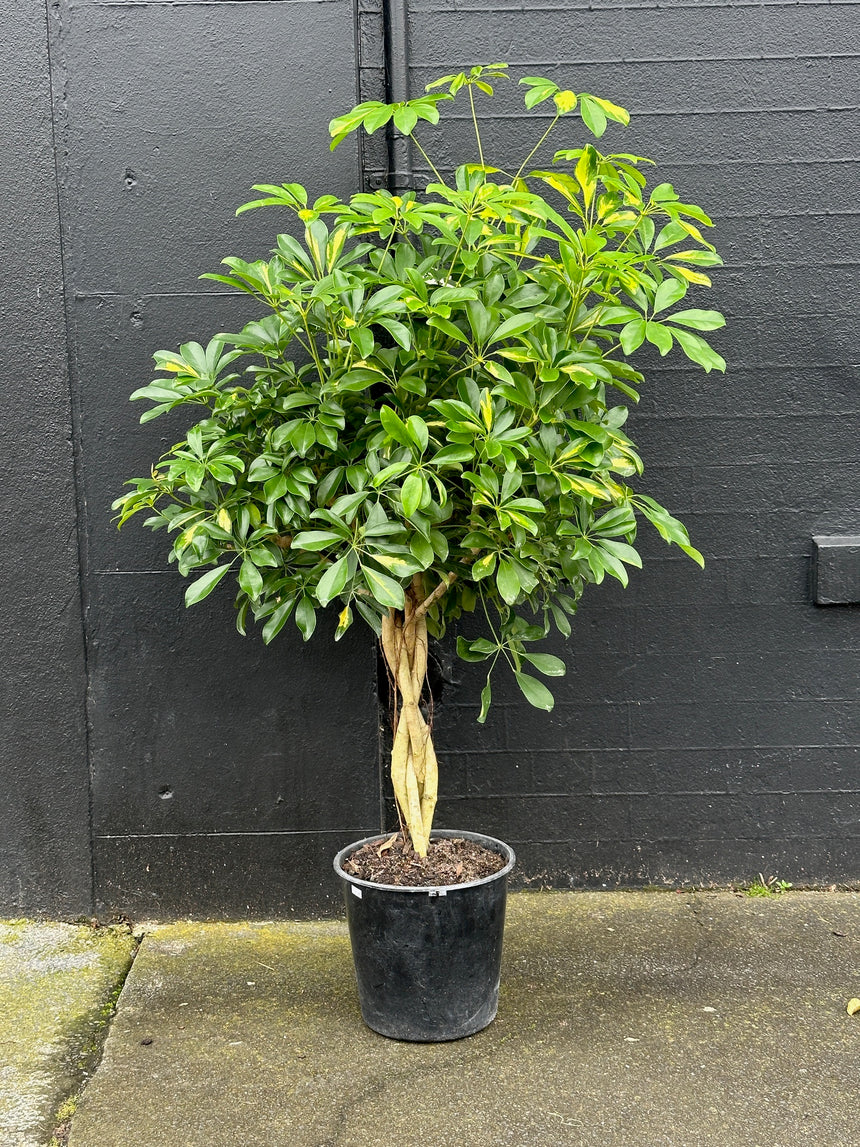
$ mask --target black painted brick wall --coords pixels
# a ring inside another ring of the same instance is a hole
[[[3,158],[0,164],[0,251],[4,281],[0,305],[0,361],[2,498],[0,502],[2,593],[0,597],[3,661],[0,688],[2,696],[3,746],[0,756],[0,912],[74,914],[88,910],[91,902],[87,770],[84,712],[85,672],[78,571],[70,399],[67,375],[62,263],[55,177],[46,11],[38,5],[4,4],[3,35],[0,39],[0,134]]]
[[[626,592],[613,585],[590,592],[577,619],[554,714],[537,714],[500,681],[494,713],[484,731],[474,722],[480,675],[440,652],[452,678],[436,711],[443,771],[439,823],[496,832],[516,845],[523,882],[591,885],[738,880],[762,871],[802,883],[860,879],[857,646],[860,608],[812,606],[809,578],[813,534],[858,533],[858,141],[856,4],[582,4],[456,0],[270,0],[260,3],[51,0],[44,10],[2,3],[5,18],[2,200],[4,361],[4,701],[7,750],[0,765],[0,907],[3,911],[231,915],[332,909],[329,855],[380,820],[375,653],[358,631],[338,647],[284,633],[270,650],[233,634],[227,594],[186,613],[179,579],[165,567],[162,539],[131,527],[117,536],[107,507],[127,475],[140,472],[176,432],[162,421],[141,430],[126,395],[149,378],[151,351],[241,323],[244,304],[196,278],[225,255],[266,252],[277,221],[263,213],[232,217],[253,182],[296,178],[337,193],[384,180],[389,156],[381,138],[328,155],[325,124],[332,112],[384,93],[384,11],[405,10],[410,60],[389,58],[389,84],[418,92],[429,78],[473,61],[507,57],[519,75],[538,72],[629,105],[635,121],[606,141],[660,159],[660,174],[712,209],[726,266],[711,297],[731,321],[715,341],[732,364],[728,376],[704,376],[681,361],[655,362],[631,428],[648,461],[648,488],[685,518],[708,562],[704,573],[653,538],[644,541],[646,568]],[[518,93],[508,91],[488,137],[491,148],[523,149],[527,124]],[[442,163],[456,163],[465,121],[442,139]],[[96,894],[91,892],[90,808]]]
[[[515,76],[545,73],[565,87],[599,93],[632,109],[630,129],[610,127],[601,147],[652,156],[685,196],[710,208],[717,222],[715,238],[727,264],[704,305],[724,309],[730,324],[712,340],[731,363],[727,376],[705,375],[677,357],[652,362],[642,402],[627,424],[646,461],[644,487],[685,519],[708,564],[704,572],[642,534],[646,567],[626,592],[613,584],[586,593],[567,652],[570,674],[555,685],[557,707],[547,719],[534,713],[512,688],[503,693],[484,730],[473,723],[480,673],[463,667],[439,709],[440,753],[452,779],[443,778],[441,821],[504,834],[518,850],[524,880],[576,885],[728,881],[766,871],[796,882],[856,879],[860,876],[860,739],[860,607],[814,607],[809,581],[813,534],[853,532],[860,519],[860,326],[856,294],[860,145],[857,110],[858,11],[857,4],[654,4],[458,3],[411,0],[410,89],[477,60],[507,59]],[[499,113],[489,127],[490,155],[523,156],[531,145],[520,93],[500,85]],[[466,116],[443,136],[423,133],[448,166],[472,156]],[[576,146],[560,135],[553,146]]]
[[[285,218],[272,211],[233,216],[255,182],[300,179],[312,192],[350,193],[359,178],[357,148],[346,145],[329,155],[327,125],[333,108],[351,107],[357,94],[351,0],[253,3],[107,4],[75,0],[65,11],[54,54],[68,95],[63,110],[63,206],[71,236],[66,278],[75,322],[75,388],[81,399],[81,511],[85,514],[90,743],[96,906],[103,914],[117,909],[137,916],[270,914],[324,908],[333,891],[330,855],[380,822],[374,650],[358,636],[335,647],[324,632],[308,647],[293,630],[267,650],[256,635],[243,639],[235,632],[229,591],[187,612],[182,604],[183,582],[166,563],[167,541],[133,523],[118,535],[108,507],[128,476],[141,474],[182,429],[170,416],[139,428],[142,406],[128,403],[129,392],[152,378],[152,351],[239,327],[252,314],[245,300],[197,277],[231,253],[251,259],[266,254]]]

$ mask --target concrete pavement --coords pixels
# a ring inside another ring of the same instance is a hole
[[[461,1042],[431,1045],[399,1044],[377,1037],[359,1019],[346,927],[339,923],[176,924],[154,927],[144,939],[119,1001],[102,1062],[72,1121],[70,1147],[124,1147],[131,1143],[169,1147],[491,1147],[799,1147],[856,1147],[860,1140],[860,1016],[848,1017],[845,1003],[860,992],[860,893],[790,893],[769,900],[727,893],[519,893],[510,900],[499,1017],[486,1031]]]
[[[43,1147],[50,1142],[61,1104],[77,1089],[96,1060],[115,999],[130,964],[135,942],[127,928],[95,929],[78,925],[16,921],[0,923],[0,1147]]]

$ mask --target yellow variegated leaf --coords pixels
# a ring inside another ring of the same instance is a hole
[[[577,96],[573,91],[567,90],[557,92],[553,98],[559,113],[565,114],[575,109],[577,102]]]
[[[678,219],[677,221],[680,227],[689,234],[689,235],[703,243],[707,243],[700,230],[694,225],[682,219]]]
[[[346,236],[346,229],[342,227],[337,229],[331,237],[328,244],[328,266],[330,270],[336,261],[343,248]]]
[[[557,464],[564,464],[573,460],[579,456],[586,445],[591,445],[587,439],[582,439],[570,445],[569,445],[557,459]]]
[[[585,378],[592,379],[596,377],[593,371],[581,364],[570,364],[559,367],[561,371],[569,376],[581,376]]]
[[[492,399],[488,390],[484,389],[481,395],[481,414],[485,425],[488,431],[492,429],[493,421],[493,406]]]
[[[339,640],[350,626],[353,619],[352,610],[348,604],[339,614],[338,623],[335,636],[335,640]]]
[[[398,576],[405,576],[414,572],[415,567],[414,562],[410,562],[399,556],[378,554],[374,556],[374,560],[393,573]]]
[[[604,222],[609,223],[624,223],[633,222],[639,217],[636,213],[629,211],[615,211],[605,217]]]
[[[509,518],[533,535],[537,535],[538,531],[538,527],[534,521],[526,515],[515,510],[507,509],[505,512]]]
[[[617,120],[625,125],[629,124],[630,117],[628,111],[624,108],[605,99],[591,95],[590,97],[594,102],[598,104],[609,117]]]
[[[586,494],[604,501],[612,501],[612,495],[606,487],[591,479],[578,475],[560,475],[559,479],[563,486],[567,487],[570,492]]]
[[[232,524],[230,515],[225,507],[221,507],[218,512],[217,517],[217,523],[222,530],[229,531]]]
[[[674,269],[675,272],[691,283],[703,285],[711,287],[712,283],[711,279],[705,274],[701,272],[691,270],[691,269],[682,265],[678,265]]]
[[[306,228],[305,233],[305,240],[313,255],[318,268],[323,269],[325,265],[324,253],[320,244],[310,228]]]

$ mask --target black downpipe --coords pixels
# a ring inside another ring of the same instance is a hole
[[[386,90],[386,98],[389,103],[402,102],[409,99],[408,7],[408,0],[384,0],[383,7]],[[388,190],[395,194],[413,187],[412,151],[409,139],[401,135],[390,121],[388,128]]]

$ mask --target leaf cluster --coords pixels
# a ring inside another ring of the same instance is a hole
[[[261,314],[239,331],[155,354],[159,376],[131,397],[151,403],[141,422],[185,406],[201,406],[202,419],[115,503],[121,523],[145,510],[147,526],[173,534],[170,558],[190,581],[185,603],[198,603],[232,572],[237,578],[237,623],[242,633],[251,614],[269,643],[291,618],[308,640],[322,608],[338,602],[337,640],[359,616],[378,633],[383,615],[404,608],[404,592],[418,576],[428,593],[445,583],[427,618],[436,636],[461,615],[479,612],[491,637],[457,641],[466,661],[507,661],[529,703],[550,710],[553,695],[530,670],[549,677],[564,673],[563,661],[527,648],[554,629],[566,637],[583,588],[609,576],[627,585],[629,567],[642,565],[635,544],[640,518],[701,564],[684,526],[637,485],[644,466],[624,424],[644,379],[632,360],[645,342],[664,354],[679,352],[709,372],[726,364],[701,335],[724,324],[718,312],[684,305],[689,289],[711,285],[705,269],[721,262],[703,231],[712,221],[663,182],[648,190],[641,156],[600,153],[591,141],[556,151],[551,169],[525,170],[537,146],[514,174],[486,164],[476,115],[477,156],[419,193],[360,192],[344,202],[329,194],[312,203],[299,183],[257,185],[262,196],[238,210],[274,205],[292,212],[299,237],[284,230],[266,259],[226,258],[223,272],[206,276],[254,298]],[[507,71],[500,63],[443,78],[428,87],[448,89],[401,104],[364,103],[331,122],[332,147],[359,128],[372,133],[389,123],[414,139],[418,123],[436,125],[442,108],[465,90],[475,113],[474,90],[486,98]],[[552,99],[556,121],[578,108],[584,127],[599,138],[610,120],[627,123],[624,108],[586,93],[562,92],[551,80],[523,79],[527,108]],[[480,720],[491,703],[488,675]]]

